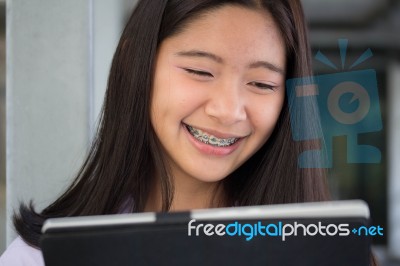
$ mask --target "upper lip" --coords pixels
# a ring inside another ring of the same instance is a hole
[[[245,136],[241,136],[234,134],[219,132],[219,131],[207,128],[201,127],[198,126],[185,123],[182,124],[187,125],[200,130],[209,135],[213,135],[213,136],[221,139],[236,138],[242,138]]]

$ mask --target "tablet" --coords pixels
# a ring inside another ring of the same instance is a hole
[[[159,213],[141,213],[48,219],[42,227],[41,249],[47,266],[82,265],[88,266],[95,265],[133,265],[137,266],[148,265],[292,265],[369,265],[370,241],[369,209],[365,201],[348,201],[324,202],[208,209],[185,212]]]

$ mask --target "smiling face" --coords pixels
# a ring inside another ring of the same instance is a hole
[[[268,139],[274,128],[282,108],[284,99],[285,51],[283,39],[275,23],[269,14],[235,6],[224,6],[195,19],[186,26],[183,31],[166,39],[162,42],[157,55],[151,103],[151,123],[161,144],[175,180],[210,182],[220,181],[249,159]]]

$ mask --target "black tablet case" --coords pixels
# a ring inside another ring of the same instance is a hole
[[[357,266],[369,265],[370,255],[370,237],[356,235],[350,232],[350,236],[291,236],[282,241],[281,237],[257,236],[247,242],[245,236],[207,236],[203,234],[199,236],[188,236],[188,223],[191,219],[188,213],[176,213],[158,214],[156,222],[128,225],[101,226],[86,228],[48,230],[41,239],[41,245],[46,265],[51,266],[81,265],[90,266],[116,265],[120,266],[163,265],[294,265],[323,265],[342,266],[346,265]],[[322,222],[322,224],[333,224],[348,223],[351,230],[360,226],[368,226],[368,220],[364,218],[330,218],[320,219],[309,218],[305,219],[281,219],[239,220],[240,224],[261,222],[265,223],[292,223],[296,222],[305,224]],[[197,221],[195,223],[229,224],[233,220],[219,221]]]

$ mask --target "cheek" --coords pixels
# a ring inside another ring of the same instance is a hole
[[[171,78],[169,89],[170,93],[171,109],[175,110],[181,114],[186,114],[187,115],[199,108],[200,108],[206,97],[207,99],[208,85],[192,80],[178,71]]]
[[[267,138],[271,134],[275,127],[277,121],[280,115],[283,105],[283,97],[278,97],[271,101],[265,102],[261,102],[252,105],[252,113],[251,111],[252,122],[254,129],[262,139]]]
[[[153,123],[156,122],[161,124],[164,123],[170,123],[174,122],[178,122],[196,110],[201,104],[202,97],[200,88],[196,87],[193,83],[182,78],[176,75],[172,75],[167,78],[159,78],[155,80],[155,84],[153,92],[152,103],[151,108],[154,119]]]

